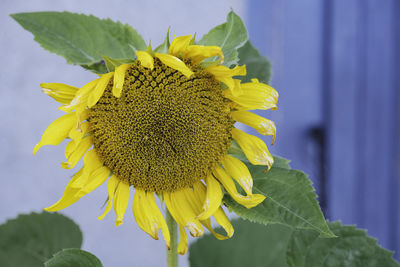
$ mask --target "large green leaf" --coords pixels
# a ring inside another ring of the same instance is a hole
[[[274,160],[273,167],[276,168],[291,169],[289,164],[290,162],[291,161],[284,158],[277,156],[273,156]]]
[[[217,26],[209,31],[199,42],[200,45],[215,45],[221,47],[225,58],[223,65],[230,67],[230,66],[239,63],[238,53],[238,49],[246,43],[248,39],[248,34],[246,29],[242,21],[238,15],[231,11],[227,17],[227,22]],[[210,59],[208,60],[212,61],[216,60],[216,58]]]
[[[271,76],[271,67],[270,63],[266,57],[262,56],[256,48],[252,45],[250,41],[247,41],[245,45],[239,48],[239,65],[246,65],[247,75],[240,78],[244,82],[249,82],[253,78],[257,78],[261,82],[265,83],[269,83]]]
[[[287,256],[287,262],[290,266],[297,267],[332,267],[336,266],[351,267],[382,267],[380,266],[391,267],[400,266],[392,257],[394,253],[385,249],[378,245],[376,240],[368,236],[364,230],[357,229],[355,226],[343,226],[338,222],[328,224],[333,233],[339,237],[330,239],[319,238],[315,232],[307,230],[298,230],[294,231],[288,243]]]
[[[214,267],[227,266],[231,267],[254,266],[263,266],[284,267],[288,266],[285,261],[286,246],[292,230],[286,226],[280,225],[272,225],[266,226],[252,223],[248,221],[238,220],[234,220],[232,223],[236,232],[233,237],[227,240],[222,241],[218,240],[213,236],[208,234],[201,238],[196,239],[194,243],[190,245],[189,252],[190,267]]]
[[[318,233],[312,230],[293,230],[289,227],[277,224],[263,225],[241,220],[233,220],[232,223],[235,229],[235,234],[231,239],[220,241],[208,234],[191,244],[189,250],[189,259],[191,267],[210,266],[228,266],[232,267],[239,266],[310,267],[335,267],[339,266],[348,267],[399,267],[400,264],[393,259],[393,253],[377,245],[376,240],[366,235],[365,231],[352,226],[344,226],[337,222],[328,224],[332,232],[338,236],[334,238],[324,238],[318,237]]]
[[[57,253],[49,260],[45,263],[45,267],[102,267],[103,265],[97,257],[90,253],[83,250],[77,249],[66,249]]]
[[[88,16],[86,15],[67,12],[34,12],[32,13],[19,13],[11,15],[21,26],[32,33],[36,41],[44,48],[65,58],[68,63],[81,65],[89,69],[99,72],[105,71],[98,66],[93,64],[97,63],[101,65],[102,55],[117,59],[135,58],[135,50],[142,50],[146,49],[146,45],[142,37],[130,26],[126,24],[124,25],[119,22],[115,22],[109,19],[100,19],[92,15]]]
[[[20,215],[15,219],[9,220],[4,224],[0,226],[0,266],[4,267],[29,266],[31,267],[40,266],[55,253],[64,248],[80,248],[82,243],[82,234],[78,226],[70,219],[60,214],[43,212],[42,214],[33,213],[26,215]]]
[[[327,225],[316,198],[311,182],[303,172],[289,169],[287,164],[279,160],[269,171],[263,166],[256,166],[246,163],[252,175],[254,183],[253,192],[267,196],[266,200],[254,208],[248,209],[234,201],[227,193],[224,197],[224,201],[230,210],[234,212],[241,217],[251,221],[264,224],[277,223],[287,225],[293,228],[310,229],[317,231],[323,237],[334,237]]]

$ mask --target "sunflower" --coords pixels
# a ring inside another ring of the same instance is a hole
[[[44,92],[62,104],[60,109],[67,113],[51,123],[34,149],[34,155],[43,145],[58,145],[65,139],[70,139],[65,150],[66,161],[61,163],[63,169],[72,169],[83,158],[83,167],[72,177],[59,201],[44,210],[52,212],[61,210],[73,204],[108,180],[108,201],[104,212],[98,219],[103,219],[113,206],[116,214],[116,226],[122,224],[130,196],[130,191],[134,191],[132,209],[138,226],[156,240],[160,229],[168,247],[170,242],[169,230],[156,199],[160,199],[179,226],[180,238],[177,251],[183,255],[188,249],[186,229],[195,237],[201,236],[206,228],[219,239],[226,239],[233,235],[234,230],[222,207],[223,189],[236,201],[249,209],[264,201],[265,196],[252,193],[253,180],[245,163],[227,153],[233,139],[237,142],[251,164],[271,166],[274,160],[263,141],[234,127],[235,122],[241,122],[256,129],[261,134],[275,136],[274,122],[248,111],[258,109],[276,109],[278,94],[273,88],[254,79],[244,84],[234,76],[246,76],[246,66],[236,66],[232,69],[222,65],[223,55],[221,47],[195,45],[191,35],[174,38],[167,53],[156,53],[150,47],[145,51],[138,51],[136,61],[116,67],[114,71],[104,74],[80,88],[58,83],[41,83]],[[225,235],[216,233],[211,226],[211,216],[226,231]],[[245,194],[237,192],[236,183],[242,187]]]

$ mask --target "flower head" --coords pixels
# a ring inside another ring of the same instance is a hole
[[[108,191],[108,202],[101,219],[114,207],[117,226],[121,224],[130,199],[130,192],[133,187],[133,213],[139,227],[154,238],[158,239],[158,229],[162,231],[165,241],[169,245],[169,230],[156,202],[156,195],[160,197],[179,226],[181,236],[177,251],[183,255],[187,250],[186,227],[194,237],[201,236],[207,227],[217,238],[224,239],[232,236],[233,228],[222,208],[223,188],[239,203],[248,208],[256,206],[266,198],[262,195],[252,193],[252,176],[243,162],[227,153],[233,139],[237,142],[251,164],[271,166],[273,159],[263,141],[234,127],[236,121],[252,126],[261,134],[275,136],[275,126],[273,122],[248,111],[256,109],[276,109],[278,94],[273,88],[255,79],[248,83],[243,83],[234,77],[246,75],[246,66],[237,66],[231,69],[220,64],[223,60],[221,47],[195,45],[191,35],[174,38],[167,53],[157,53],[150,48],[145,51],[138,51],[136,61],[118,66],[115,71],[104,74],[80,88],[57,83],[41,84],[44,92],[62,104],[60,109],[68,113],[52,122],[34,149],[34,155],[43,145],[58,145],[66,138],[70,139],[65,151],[66,161],[61,164],[64,169],[72,169],[82,157],[84,165],[70,180],[61,199],[45,210],[56,211],[66,208],[107,181]],[[211,225],[211,217],[226,230],[226,235],[215,233]],[[239,194],[235,182],[243,188],[245,195]],[[213,62],[203,63],[209,57],[218,58]]]

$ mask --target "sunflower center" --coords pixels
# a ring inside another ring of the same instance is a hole
[[[121,97],[117,98],[112,95],[112,80],[108,85],[103,95],[95,106],[89,110],[90,131],[93,136],[95,149],[106,166],[110,168],[119,179],[137,188],[152,192],[171,192],[191,185],[208,175],[214,166],[219,163],[229,146],[233,122],[229,115],[230,109],[230,102],[223,97],[220,85],[210,74],[202,70],[194,68],[194,75],[188,79],[181,73],[163,64],[155,58],[154,70],[150,70],[141,66],[138,62],[132,63],[126,74]]]

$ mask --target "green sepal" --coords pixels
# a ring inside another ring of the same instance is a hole
[[[87,70],[91,71],[92,73],[99,74],[104,74],[108,72],[107,66],[105,64],[104,60],[100,60],[100,61],[94,63],[88,64],[81,64],[80,66],[86,69]]]
[[[192,38],[191,39],[189,43],[189,45],[195,45],[196,43],[195,38],[196,40],[196,33],[194,33]]]
[[[148,46],[146,50],[145,51],[149,54],[154,57],[155,53],[155,52],[152,48],[151,41],[150,41]]]
[[[120,66],[120,65],[134,62],[134,60],[132,59],[115,59],[108,57],[104,55],[102,56],[103,58],[109,73],[114,71],[116,67]]]
[[[170,31],[170,27],[169,25],[167,32],[164,42],[157,47],[156,48],[154,51],[160,53],[168,53],[170,45],[170,41],[169,37]]]

